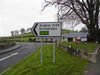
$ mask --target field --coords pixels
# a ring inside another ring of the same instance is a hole
[[[40,48],[38,49],[36,53],[34,53],[23,60],[19,62],[19,63],[12,67],[13,68],[3,74],[4,75],[83,75],[84,72],[88,64],[88,61],[83,59],[81,59],[78,57],[73,56],[67,53],[60,49],[61,48],[56,47],[56,62],[54,65],[52,62],[52,45],[45,45],[47,46],[43,46],[43,62],[41,65],[40,60]]]
[[[35,37],[34,36],[31,32],[27,33],[26,33],[22,35],[14,36],[4,37],[1,39],[5,40],[17,42],[25,42],[34,41]]]

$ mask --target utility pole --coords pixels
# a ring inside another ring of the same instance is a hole
[[[59,2],[56,4],[58,4],[58,8],[57,17],[59,23]]]

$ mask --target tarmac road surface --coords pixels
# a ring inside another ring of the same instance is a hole
[[[37,50],[37,46],[38,48],[40,44],[38,43],[27,43],[21,42],[23,43],[16,43],[21,46],[19,48],[12,51],[6,53],[0,54],[0,73],[6,70],[17,63],[19,61],[26,57],[28,55]]]

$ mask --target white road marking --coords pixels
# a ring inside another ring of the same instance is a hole
[[[14,53],[1,59],[0,60],[1,61],[5,60],[6,59],[19,54],[17,51],[16,53]]]

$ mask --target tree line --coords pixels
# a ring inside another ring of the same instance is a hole
[[[21,28],[20,30],[15,30],[11,31],[11,36],[15,36],[22,35],[28,32],[31,32],[31,28],[27,28],[25,31],[25,28]]]

